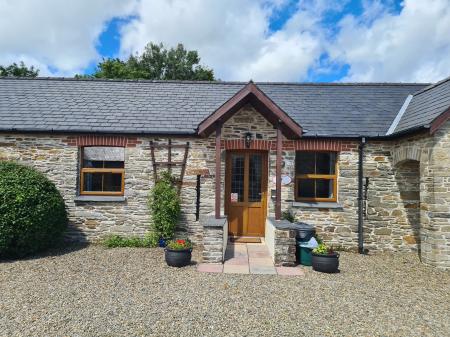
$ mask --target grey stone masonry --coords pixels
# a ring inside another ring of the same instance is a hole
[[[296,230],[291,228],[290,227],[291,223],[285,220],[276,221],[274,218],[268,218],[266,224],[266,243],[272,256],[275,266],[292,266],[296,264]]]
[[[214,216],[207,216],[200,220],[203,226],[203,246],[202,261],[205,263],[223,263],[224,259],[225,253],[228,237],[228,222],[226,216],[219,219],[214,218]]]

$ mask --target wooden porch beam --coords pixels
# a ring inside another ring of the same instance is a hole
[[[215,171],[215,219],[219,219],[221,215],[221,141],[222,125],[219,121],[216,124],[216,133],[215,156],[215,160],[216,164]]]
[[[280,122],[279,122],[277,126],[277,130],[276,161],[276,192],[275,215],[275,219],[277,220],[281,220],[281,177],[282,155],[282,134]]]

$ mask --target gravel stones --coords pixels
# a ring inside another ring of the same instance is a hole
[[[318,273],[305,267],[305,276],[297,278],[269,275],[210,274],[197,272],[194,265],[181,269],[165,266],[162,249],[138,249],[128,248],[108,249],[98,246],[70,247],[51,255],[16,261],[4,261],[0,263],[0,336],[301,336],[445,336],[450,330],[450,273],[422,265],[415,254],[380,254],[372,256],[363,256],[351,253],[341,253],[341,273],[330,275]],[[193,259],[198,261],[199,256],[194,254]]]

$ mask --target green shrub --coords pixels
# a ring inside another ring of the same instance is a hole
[[[143,238],[135,236],[128,237],[117,235],[111,235],[107,236],[102,240],[102,244],[107,248],[128,247],[142,248],[145,247],[156,247],[158,244],[158,239],[155,234],[150,232],[146,234]]]
[[[160,180],[158,180],[152,189],[149,196],[149,207],[151,211],[152,221],[152,229],[161,237],[167,239],[173,237],[175,229],[181,213],[180,200],[174,185],[174,179],[169,172],[163,172]]]
[[[157,247],[159,244],[159,236],[157,233],[151,232],[147,232],[143,239],[146,247]]]
[[[295,222],[295,218],[293,214],[292,214],[290,210],[286,210],[282,212],[281,218],[284,220],[286,220],[292,223]]]
[[[54,245],[61,240],[68,222],[64,201],[54,184],[41,173],[29,167],[10,162],[0,161],[0,257],[22,257],[26,255],[41,251]]]

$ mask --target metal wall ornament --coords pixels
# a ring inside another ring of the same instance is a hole
[[[245,144],[246,148],[250,148],[252,140],[253,140],[253,136],[251,132],[247,132],[248,133],[245,133],[244,137],[245,141]]]

